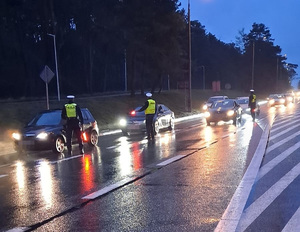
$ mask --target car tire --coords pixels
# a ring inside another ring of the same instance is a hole
[[[52,151],[55,153],[63,153],[65,148],[65,141],[63,137],[62,136],[58,136],[54,141],[53,148],[52,146]]]
[[[98,137],[99,137],[97,132],[93,130],[94,131],[91,131],[89,142],[89,145],[92,146],[97,146],[98,142]]]
[[[154,123],[154,130],[155,134],[158,134],[159,132],[159,123],[157,119]]]
[[[174,128],[174,124],[175,126],[174,121],[174,120],[172,117],[170,120],[170,124],[168,128],[169,130],[173,130]]]
[[[233,120],[233,125],[236,125],[237,123],[237,118],[236,116]]]

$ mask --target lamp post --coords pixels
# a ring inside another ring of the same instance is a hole
[[[205,90],[205,66],[201,65],[203,66],[199,66],[203,68],[203,90]]]
[[[187,111],[190,112],[191,112],[192,108],[191,98],[191,30],[190,13],[190,0],[188,0],[188,55],[189,63],[188,67],[189,75],[189,81],[188,94]]]
[[[58,70],[57,59],[56,44],[56,39],[55,35],[47,33],[49,34],[46,34],[52,37],[53,37],[54,45],[55,62],[56,68],[57,85],[57,89],[58,101],[60,101],[60,94],[59,81]]]
[[[252,78],[251,87],[253,90],[254,86],[254,69],[255,55],[255,42],[253,39],[253,44],[252,49],[253,47],[252,56]]]

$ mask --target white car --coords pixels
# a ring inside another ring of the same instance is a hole
[[[220,100],[223,100],[228,99],[228,96],[214,96],[210,97],[207,101],[208,102],[205,102],[203,106],[203,110],[205,110],[205,111],[211,106],[213,102]]]
[[[241,106],[242,110],[242,113],[249,113],[250,115],[249,101],[249,97],[237,97],[236,99],[237,103]],[[256,104],[257,106],[255,110],[256,112],[256,115],[259,115],[260,111],[260,107],[258,103]]]

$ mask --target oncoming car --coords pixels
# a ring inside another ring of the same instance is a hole
[[[65,120],[61,119],[61,109],[55,110],[46,110],[39,113],[19,132],[15,132],[12,136],[14,141],[15,149],[18,151],[29,150],[34,151],[47,150],[51,150],[55,153],[62,153],[66,146],[66,141]],[[82,138],[84,143],[87,143],[92,146],[96,146],[98,142],[99,129],[98,128],[97,122],[87,108],[81,108],[83,119],[83,129]],[[72,139],[72,143],[76,143],[77,140],[74,136]]]
[[[286,100],[284,95],[278,94],[271,94],[270,96],[269,94],[268,100],[268,104],[270,107],[275,106],[286,105]]]
[[[143,133],[146,131],[145,120],[145,113],[144,111],[140,112],[137,111],[143,106],[139,106],[134,109],[135,110],[130,111],[126,118],[124,118],[120,119],[119,123],[123,134],[126,135],[130,134]],[[157,109],[157,113],[155,117],[154,125],[155,133],[160,133],[158,132],[162,129],[166,129],[173,130],[174,128],[174,124],[175,116],[173,111],[172,111],[166,106],[162,104],[158,104]]]
[[[202,108],[205,112],[212,104],[214,102],[220,100],[224,100],[229,98],[226,96],[213,96],[211,97],[206,101],[208,102],[205,102]]]
[[[232,120],[234,125],[236,125],[237,121],[241,122],[242,112],[242,110],[238,103],[233,99],[227,99],[225,100],[217,101],[213,103],[206,113],[204,114],[206,119],[207,125],[210,125],[213,121],[216,125],[219,121],[228,121]]]

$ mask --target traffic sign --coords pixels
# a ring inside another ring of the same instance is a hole
[[[41,79],[47,84],[49,83],[54,76],[54,74],[50,68],[49,68],[46,64],[44,68],[40,74]]]

